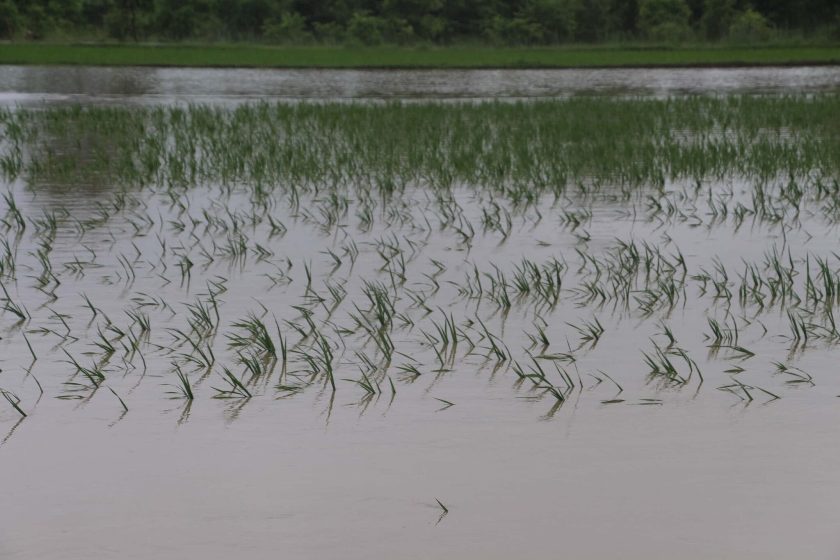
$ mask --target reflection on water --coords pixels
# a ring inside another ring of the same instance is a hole
[[[80,67],[0,66],[0,105],[36,104],[47,102],[167,104],[181,102],[237,103],[255,99],[308,99],[327,100],[350,99],[470,99],[552,97],[587,94],[651,95],[812,92],[840,91],[840,67],[769,67],[759,68],[531,70],[310,70]]]

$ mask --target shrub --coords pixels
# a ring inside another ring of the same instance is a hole
[[[487,39],[496,44],[510,44],[514,45],[533,44],[541,42],[544,31],[540,25],[525,18],[520,17],[512,18],[503,18],[496,15],[488,24],[485,29],[485,35]]]
[[[307,31],[305,18],[297,12],[284,12],[279,19],[274,18],[266,22],[262,28],[263,35],[268,42],[279,43],[293,43],[298,44],[307,42],[311,37],[310,33]]]
[[[576,29],[576,13],[579,8],[577,0],[530,0],[524,4],[518,16],[537,26],[539,35],[538,41],[545,43],[568,41],[574,37]]]
[[[656,40],[674,42],[686,39],[690,34],[689,22],[690,10],[685,0],[641,0],[639,8],[639,27],[643,34],[649,38]]]
[[[386,41],[390,43],[401,44],[412,42],[415,38],[414,29],[408,21],[402,18],[390,17],[385,20],[384,34],[383,35]]]
[[[707,38],[712,39],[719,39],[726,36],[732,23],[735,13],[735,4],[734,0],[705,0],[701,25]]]
[[[10,0],[2,0],[0,3],[0,38],[11,38],[18,30],[21,23],[21,19],[20,14],[14,2]]]
[[[347,24],[347,37],[350,41],[367,45],[376,45],[380,44],[384,41],[387,21],[381,17],[375,16],[363,11],[354,13]]]
[[[439,41],[443,39],[447,32],[447,21],[443,18],[430,15],[426,15],[421,18],[418,31],[423,38],[434,41]]]
[[[26,10],[27,37],[31,39],[43,39],[54,27],[52,19],[43,6],[36,4],[31,4]]]
[[[772,35],[772,29],[768,21],[763,15],[756,11],[751,9],[747,9],[736,17],[730,27],[729,32],[730,38],[736,41],[746,42],[767,41]]]
[[[314,37],[318,41],[324,43],[338,44],[344,42],[346,38],[346,30],[342,25],[336,22],[317,22],[313,24]]]

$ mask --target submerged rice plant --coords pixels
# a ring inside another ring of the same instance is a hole
[[[805,373],[797,363],[810,353],[830,353],[840,340],[834,317],[840,292],[840,256],[830,241],[840,220],[840,95],[688,97],[665,99],[591,97],[527,102],[252,104],[235,107],[76,107],[0,110],[0,158],[4,189],[0,211],[0,318],[4,359],[45,380],[44,394],[88,405],[103,383],[127,412],[124,394],[136,409],[149,401],[133,396],[166,370],[165,394],[189,402],[212,398],[235,399],[237,409],[262,400],[296,398],[328,403],[328,418],[335,400],[363,411],[437,393],[449,415],[465,410],[485,395],[509,395],[514,403],[551,402],[546,420],[571,408],[563,403],[662,405],[681,392],[713,399],[705,381],[749,404],[761,395],[781,400],[788,391],[820,387],[820,372]],[[15,414],[34,385],[2,393]],[[53,361],[67,368],[46,370]],[[216,388],[203,384],[213,374]]]

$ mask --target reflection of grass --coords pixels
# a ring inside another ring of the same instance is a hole
[[[53,64],[247,67],[391,68],[556,67],[687,66],[800,64],[813,63],[840,63],[840,46],[729,47],[711,46],[666,48],[605,46],[595,47],[496,48],[490,47],[403,48],[395,47],[274,47],[250,45],[102,45],[8,44],[0,48],[0,64]]]

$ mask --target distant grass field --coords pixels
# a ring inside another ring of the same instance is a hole
[[[0,64],[154,66],[321,68],[574,68],[599,67],[713,66],[795,65],[816,64],[840,64],[840,46],[796,46],[747,48],[739,47],[696,47],[662,48],[642,47],[634,48],[611,46],[595,47],[517,48],[472,47],[409,48],[389,47],[276,47],[248,45],[110,45],[46,44],[7,44],[0,45]]]

